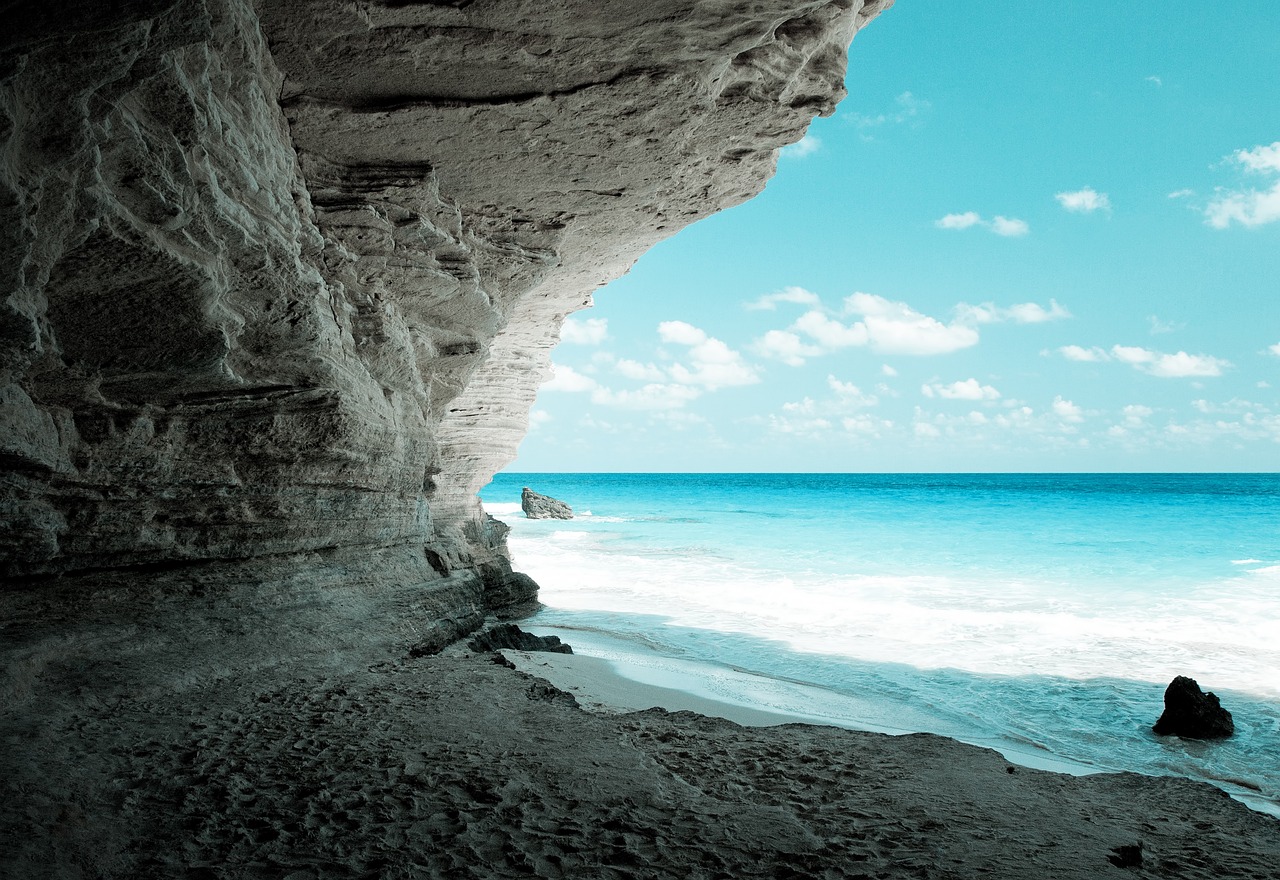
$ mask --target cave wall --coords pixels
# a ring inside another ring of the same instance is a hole
[[[21,2],[8,9],[0,56],[0,576],[11,586],[132,572],[172,580],[340,576],[449,587],[436,610],[470,625],[483,612],[532,600],[533,584],[510,573],[501,526],[483,516],[474,493],[513,458],[563,320],[651,245],[697,219],[755,195],[773,171],[777,151],[842,98],[847,43],[889,0],[611,0],[407,2],[403,0],[149,0],[122,5],[78,0],[60,4]]]

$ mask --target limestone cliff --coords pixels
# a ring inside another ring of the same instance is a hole
[[[847,43],[889,0],[567,0],[542,4],[513,0],[147,0],[126,4],[75,2],[11,4],[0,41],[0,429],[0,577],[28,585],[48,576],[154,571],[159,583],[287,577],[429,587],[429,614],[449,621],[439,639],[472,627],[485,611],[531,600],[530,581],[510,576],[501,526],[483,516],[474,493],[513,456],[562,321],[651,245],[701,217],[754,196],[772,172],[777,151],[842,98]]]

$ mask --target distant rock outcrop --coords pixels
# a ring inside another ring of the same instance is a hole
[[[468,646],[471,650],[479,653],[504,649],[572,654],[572,648],[555,636],[538,636],[524,631],[514,624],[507,623],[498,625],[478,635],[469,642]]]
[[[552,497],[540,494],[526,487],[522,491],[521,505],[526,517],[530,519],[573,519],[573,512],[569,505]]]
[[[1218,697],[1213,692],[1203,693],[1195,679],[1178,675],[1167,688],[1164,696],[1165,708],[1152,730],[1159,735],[1174,735],[1185,738],[1208,739],[1230,737],[1234,732],[1234,723],[1230,712],[1222,708]]]

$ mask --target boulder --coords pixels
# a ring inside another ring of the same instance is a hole
[[[573,519],[573,512],[569,505],[554,498],[537,493],[526,487],[522,490],[522,509],[528,519]]]
[[[473,638],[468,645],[471,650],[478,653],[507,649],[572,654],[572,648],[555,636],[538,636],[524,631],[514,624],[507,623],[495,626]]]
[[[1202,739],[1225,738],[1234,734],[1234,723],[1230,712],[1222,708],[1218,697],[1212,692],[1204,693],[1195,680],[1184,676],[1176,676],[1166,690],[1164,696],[1165,706],[1164,711],[1152,729],[1157,735],[1173,735],[1186,738]]]

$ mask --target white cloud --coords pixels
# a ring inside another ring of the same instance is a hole
[[[914,431],[916,436],[922,438],[935,438],[941,435],[938,428],[933,425],[926,422],[917,421],[914,425]]]
[[[1046,308],[1036,303],[1021,303],[1006,308],[997,306],[990,302],[975,306],[962,303],[956,307],[957,320],[971,324],[987,324],[1006,321],[1011,321],[1022,324],[1039,323],[1071,317],[1071,313],[1054,300],[1050,300],[1050,306]]]
[[[656,365],[651,363],[647,364],[628,359],[619,359],[615,364],[615,369],[625,377],[636,381],[657,382],[663,380],[666,375],[662,369]]]
[[[1065,399],[1059,395],[1055,397],[1052,406],[1052,412],[1065,422],[1076,423],[1083,421],[1084,417],[1083,413],[1080,407],[1069,400]]]
[[[957,230],[965,229],[983,222],[981,217],[977,212],[969,211],[968,212],[948,214],[936,221],[934,225],[939,228]]]
[[[659,336],[662,342],[690,346],[699,344],[708,338],[706,333],[699,328],[682,321],[662,321],[658,327]]]
[[[856,113],[849,114],[848,118],[852,121],[862,130],[876,128],[889,124],[901,124],[909,122],[917,122],[919,117],[932,108],[929,101],[917,98],[911,91],[905,91],[896,97],[895,102],[898,108],[893,112],[871,115]]]
[[[1096,347],[1086,348],[1076,345],[1067,345],[1059,348],[1059,353],[1068,360],[1080,362],[1097,362],[1110,360],[1109,356],[1103,349]]]
[[[552,379],[541,386],[542,390],[578,393],[590,391],[599,387],[595,380],[576,371],[572,368],[565,365],[552,363],[553,375]]]
[[[841,420],[841,426],[847,433],[875,438],[881,436],[882,431],[891,430],[894,425],[893,421],[878,418],[868,414],[858,414],[860,415],[846,417]]]
[[[529,422],[530,430],[535,430],[553,419],[552,415],[544,410],[535,409],[530,411],[529,416]]]
[[[878,404],[878,398],[874,395],[864,393],[853,383],[841,381],[834,376],[829,374],[827,378],[828,387],[835,393],[843,406],[862,407],[874,406]]]
[[[966,380],[958,381],[945,385],[938,383],[927,384],[922,386],[921,390],[924,396],[932,398],[936,396],[946,399],[974,401],[1000,399],[1000,391],[989,385],[982,385],[974,377]]]
[[[883,364],[881,368],[882,374],[887,377],[896,377],[898,374],[898,370],[887,364]]]
[[[1194,190],[1187,188],[1183,188],[1178,190],[1168,193],[1167,197],[1170,199],[1180,199],[1189,197],[1195,194]]]
[[[1280,342],[1279,342],[1268,347],[1267,351],[1271,354],[1280,357]]]
[[[955,230],[962,230],[977,226],[984,227],[998,235],[1009,237],[1013,237],[1025,235],[1029,232],[1029,225],[1023,220],[1001,216],[997,216],[990,221],[985,221],[978,212],[970,211],[948,214],[934,222],[935,226],[942,229]]]
[[[599,345],[607,339],[607,318],[594,318],[581,320],[571,317],[562,324],[560,338],[561,342],[570,344]]]
[[[749,303],[743,304],[747,310],[764,310],[775,311],[778,303],[789,303],[813,306],[820,305],[820,299],[817,294],[798,286],[789,286],[780,291],[764,295]]]
[[[1183,351],[1169,354],[1134,346],[1114,345],[1111,350],[1112,357],[1151,375],[1164,378],[1212,377],[1220,376],[1223,370],[1232,365],[1226,360],[1207,355],[1193,355]]]
[[[807,133],[798,141],[782,148],[780,156],[791,158],[804,158],[819,150],[822,145],[821,140],[812,134]]]
[[[800,331],[806,334],[828,350],[865,345],[868,341],[867,327],[860,321],[848,326],[818,311],[814,310],[806,313],[794,322],[791,329]]]
[[[1150,417],[1154,412],[1152,408],[1139,404],[1131,404],[1124,407],[1122,411],[1127,425],[1131,427],[1138,427],[1142,425],[1146,419]]]
[[[808,358],[823,354],[825,349],[804,343],[795,333],[781,330],[770,330],[752,345],[752,349],[762,356],[781,361],[787,365],[797,367],[803,365]]]
[[[1024,221],[1020,219],[997,216],[990,222],[991,230],[999,235],[1007,237],[1019,237],[1029,233],[1029,225]]]
[[[741,355],[720,340],[709,336],[701,329],[682,321],[670,321],[659,324],[659,337],[665,343],[688,346],[689,366],[678,362],[668,368],[668,375],[678,384],[702,386],[708,390],[757,383],[760,377],[755,369],[744,361]]]
[[[1162,78],[1156,75],[1150,75],[1145,77],[1145,81],[1153,84],[1158,87],[1163,85]]]
[[[592,392],[591,399],[594,404],[636,410],[665,410],[679,408],[700,396],[702,390],[686,385],[653,383],[634,390],[623,390],[617,391],[602,387],[596,387]]]
[[[1109,211],[1111,207],[1108,195],[1104,193],[1099,193],[1091,187],[1087,186],[1077,191],[1065,191],[1055,194],[1055,198],[1063,208],[1070,212],[1089,213],[1099,210]]]
[[[1171,332],[1180,329],[1182,325],[1176,325],[1171,322],[1163,321],[1155,315],[1150,315],[1148,319],[1150,326],[1150,331],[1151,335],[1158,335]]]
[[[1250,150],[1238,150],[1229,158],[1247,171],[1276,178],[1267,190],[1247,189],[1231,191],[1220,189],[1205,209],[1206,223],[1214,228],[1225,229],[1234,222],[1246,227],[1255,227],[1280,220],[1280,140],[1268,145],[1259,145]]]
[[[933,318],[915,311],[904,303],[890,301],[879,296],[858,292],[845,299],[846,312],[861,315],[863,320],[853,327],[864,326],[870,346],[879,353],[921,355],[950,353],[977,344],[978,332],[971,327],[956,323],[945,325]]]

